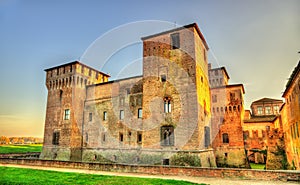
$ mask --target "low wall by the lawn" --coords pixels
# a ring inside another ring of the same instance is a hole
[[[41,152],[28,152],[26,153],[14,153],[4,154],[0,154],[0,158],[10,158],[14,159],[21,158],[39,159],[40,153]]]
[[[78,162],[58,161],[49,160],[27,159],[4,159],[0,159],[0,164],[16,164],[21,165],[40,166],[66,168],[81,169],[94,170],[116,172],[125,172],[146,174],[173,175],[184,176],[207,177],[212,177],[238,179],[268,180],[295,181],[300,181],[300,171],[266,170],[252,170],[246,169],[224,168],[213,168],[191,167],[167,166],[153,166],[139,165],[117,164],[111,163],[107,164],[95,163]]]

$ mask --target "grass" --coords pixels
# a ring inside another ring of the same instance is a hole
[[[48,171],[31,169],[27,169],[7,167],[0,167],[0,184],[13,184],[11,185],[18,184],[26,185],[54,184],[71,184],[69,185],[78,184],[84,184],[92,185],[101,184],[108,185],[106,184],[117,185],[135,184],[152,185],[160,185],[164,184],[169,185],[189,185],[196,184],[189,182],[185,181],[169,180],[164,179],[144,178],[127,177],[117,176],[98,175],[90,174],[76,173],[64,172]]]
[[[250,163],[251,169],[260,169],[264,170],[265,168],[265,164],[260,164]]]
[[[35,152],[41,152],[42,148],[42,144],[32,144],[30,145],[0,145],[0,154],[16,153],[20,153]]]

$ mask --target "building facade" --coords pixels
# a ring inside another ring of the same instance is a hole
[[[284,140],[283,139],[280,123],[279,114],[280,109],[283,104],[282,100],[273,99],[269,98],[263,98],[252,102],[251,107],[251,112],[247,111],[244,121],[243,126],[243,131],[245,144],[245,148],[247,153],[247,157],[250,162],[258,164],[267,164],[267,169],[281,169],[282,165],[276,164],[282,160],[282,156],[272,155],[272,149],[276,150],[276,147],[283,147],[280,145],[284,145],[280,139]],[[275,144],[277,143],[281,146]],[[273,162],[266,162],[271,161]]]
[[[216,162],[219,167],[232,167],[249,168],[249,166],[246,155],[244,147],[244,143],[242,131],[242,123],[244,115],[244,100],[243,98],[245,93],[244,88],[242,84],[234,84],[230,85],[228,84],[229,76],[225,68],[226,67],[216,68],[211,68],[211,65],[209,68],[209,78],[211,90],[211,96],[212,118],[211,120],[212,134],[213,139],[212,144],[213,149],[214,147],[216,158]]]
[[[199,160],[201,166],[215,166],[215,159],[213,151],[210,147],[211,139],[211,130],[210,125],[211,113],[207,55],[208,46],[196,23],[185,26],[142,38],[143,42],[143,75],[136,77],[112,81],[108,81],[108,75],[93,69],[79,62],[75,62],[47,69],[46,85],[48,90],[48,96],[45,129],[44,145],[41,158],[46,159],[83,161],[103,161],[144,164],[176,164],[176,154],[184,155]]]
[[[290,77],[285,90],[282,97],[285,99],[285,103],[281,110],[281,118],[283,130],[285,137],[285,141],[286,153],[288,162],[292,169],[300,170],[300,60],[295,68]]]

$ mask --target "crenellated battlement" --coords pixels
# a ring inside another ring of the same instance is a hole
[[[66,88],[74,86],[80,87],[84,87],[88,85],[96,84],[106,82],[108,81],[109,75],[101,72],[83,64],[77,61],[76,61],[69,63],[55,67],[44,70],[47,72],[46,79],[46,85],[49,91],[50,90],[54,90]]]

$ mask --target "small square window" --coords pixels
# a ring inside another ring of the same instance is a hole
[[[126,92],[128,96],[130,93],[130,88],[126,88]]]
[[[161,75],[161,82],[166,82],[167,78],[166,80],[166,75]]]
[[[70,109],[65,109],[64,114],[64,120],[69,120],[70,118]]]
[[[103,120],[106,121],[107,119],[107,112],[105,110],[103,113]]]
[[[139,108],[138,111],[138,118],[142,118],[142,108]]]
[[[120,110],[120,117],[119,115],[120,120],[123,120],[124,118],[124,110]]]

